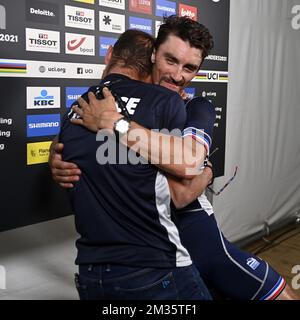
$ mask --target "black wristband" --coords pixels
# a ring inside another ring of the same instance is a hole
[[[212,166],[206,162],[205,164],[204,162],[204,166],[205,168],[207,167],[211,169],[212,173],[212,177],[211,182],[207,185],[208,187],[212,185],[214,183],[215,175],[214,170]]]

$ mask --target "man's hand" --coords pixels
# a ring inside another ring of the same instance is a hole
[[[52,178],[61,186],[65,188],[71,188],[74,186],[73,183],[79,180],[79,176],[81,172],[77,165],[72,163],[62,161],[62,156],[63,144],[57,142],[57,139],[55,139],[52,144],[50,148],[49,165],[51,169],[52,174]]]
[[[78,102],[81,107],[73,106],[72,108],[82,119],[71,119],[72,124],[81,125],[94,132],[96,132],[101,129],[113,129],[116,121],[123,116],[118,112],[116,108],[116,104],[115,100],[110,91],[106,87],[103,90],[104,99],[98,100],[92,91],[88,93],[89,103],[88,103],[83,99],[79,97]]]

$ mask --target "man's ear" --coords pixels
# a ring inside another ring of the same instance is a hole
[[[154,65],[156,58],[156,53],[155,49],[154,49],[151,56],[151,61]]]
[[[113,46],[112,48],[111,44],[107,50],[107,53],[106,53],[104,61],[106,65],[108,65],[111,59],[113,51]]]

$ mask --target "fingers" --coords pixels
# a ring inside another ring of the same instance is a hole
[[[78,107],[79,106],[74,105],[72,108],[72,110],[80,116],[84,115],[83,114],[83,109]]]
[[[88,97],[90,102],[92,102],[96,100],[97,100],[97,99],[94,93],[90,91],[89,93],[88,91]]]
[[[55,144],[54,144],[53,148],[56,153],[62,153],[62,151],[64,147],[65,146],[61,143],[57,143]]]
[[[69,189],[74,187],[74,185],[70,183],[59,183],[60,186],[64,188]]]
[[[77,119],[73,118],[69,120],[71,121],[71,122],[76,125],[83,125],[84,123],[85,122],[81,119]]]
[[[81,107],[82,108],[84,109],[89,107],[89,104],[81,97],[79,97],[77,101],[78,103]],[[77,105],[73,106],[73,107],[77,107],[75,106]]]
[[[69,183],[59,183],[60,186],[66,189],[70,189],[74,187],[74,185]]]
[[[102,91],[104,98],[109,98],[110,97],[114,99],[114,98],[110,90],[106,87],[104,87]]]
[[[70,170],[66,170],[54,169],[53,172],[53,179],[59,183],[70,183],[79,181],[80,177],[78,174],[78,172],[76,169]]]
[[[75,163],[62,161],[60,157],[54,156],[53,160],[51,164],[51,169],[54,170],[78,170],[76,174],[80,174],[81,172],[77,165]],[[73,172],[72,174],[74,174]]]

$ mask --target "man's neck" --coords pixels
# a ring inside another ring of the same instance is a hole
[[[128,77],[132,79],[133,80],[140,80],[140,78],[138,74],[135,70],[128,68],[116,66],[113,66],[105,76],[109,75],[110,74],[120,74]]]
[[[133,69],[120,66],[114,66],[111,68],[109,68],[109,72],[105,72],[105,70],[102,77],[103,78],[109,75],[110,74],[120,74],[129,77],[130,79],[139,81],[147,83],[152,83],[152,77],[150,73],[148,76],[141,77],[139,73],[135,70]]]

